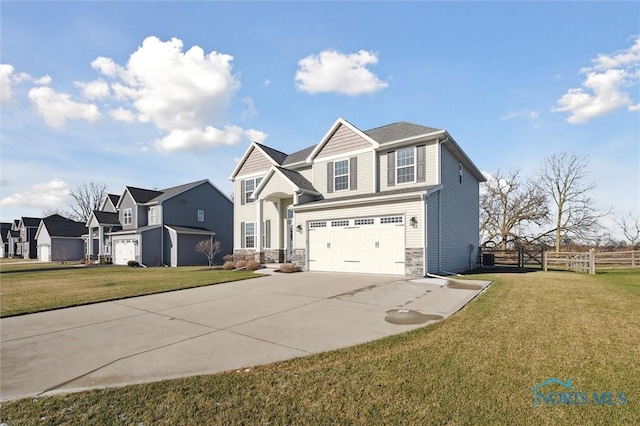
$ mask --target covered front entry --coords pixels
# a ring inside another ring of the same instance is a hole
[[[405,227],[403,216],[387,216],[385,217],[374,217],[312,221],[308,223],[308,248],[309,270],[314,271],[324,271],[405,275],[404,253]]]

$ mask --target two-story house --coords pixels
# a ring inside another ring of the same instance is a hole
[[[206,257],[195,249],[196,244],[204,239],[221,241],[223,254],[232,252],[233,201],[208,180],[199,181],[160,190],[151,190],[127,186],[114,207],[115,212],[94,213],[89,219],[88,247],[92,250],[95,246],[93,240],[98,229],[99,255],[103,256],[110,252],[114,264],[125,264],[132,259],[148,266],[166,265],[171,266],[206,264]],[[106,231],[107,226],[115,226],[115,214],[122,229],[112,232]],[[105,233],[108,238],[106,244],[103,237]]]
[[[86,225],[88,229],[88,233],[82,236],[85,240],[86,254],[86,258],[90,260],[108,261],[112,261],[110,233],[122,230],[122,228],[116,206],[121,196],[114,194],[107,194],[101,204],[98,210],[92,211],[88,218]]]
[[[1,241],[0,252],[0,257],[4,258],[9,256],[9,244],[10,232],[12,224],[8,222],[2,222],[0,225],[0,237]]]
[[[19,226],[20,220],[16,219],[9,224],[11,225],[9,231],[7,232],[8,248],[7,257],[13,258],[18,257],[22,257],[22,246],[20,243],[20,230]]]
[[[37,259],[37,241],[35,235],[41,220],[41,218],[27,217],[22,217],[19,221],[18,225],[20,236],[20,250],[21,256],[25,259]]]
[[[402,122],[362,131],[340,117],[317,144],[292,154],[287,154],[254,142],[248,148],[230,177],[234,185],[234,252],[255,255],[262,263],[291,261],[304,270],[390,274],[418,276],[456,272],[475,268],[478,256],[479,234],[479,183],[486,179],[446,130]]]

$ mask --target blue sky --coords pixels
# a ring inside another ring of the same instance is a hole
[[[158,189],[207,178],[227,193],[232,192],[228,177],[252,138],[287,153],[317,143],[339,116],[365,130],[401,120],[447,129],[481,170],[488,172],[518,168],[525,175],[533,174],[545,157],[565,151],[589,155],[591,176],[599,185],[592,195],[599,205],[640,214],[640,95],[640,2],[177,2],[1,2],[1,53],[2,75],[0,217],[4,222],[22,216],[39,216],[43,210],[66,207],[69,187],[91,180],[108,183],[110,192],[121,193],[125,185]]]

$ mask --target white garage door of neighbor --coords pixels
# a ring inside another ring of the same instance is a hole
[[[309,271],[319,271],[370,273],[404,275],[404,251],[405,229],[403,216],[387,216],[383,217],[312,221],[308,224],[309,246]]]
[[[126,265],[129,260],[135,260],[135,245],[133,241],[115,241],[115,248],[114,253],[115,255],[114,264],[122,265]]]
[[[39,251],[38,250],[39,257],[39,261],[47,262],[51,261],[50,252],[51,252],[50,247],[51,246],[42,246],[38,247]]]

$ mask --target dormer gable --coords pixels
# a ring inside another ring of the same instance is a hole
[[[240,174],[250,174],[268,170],[272,166],[280,166],[283,161],[287,158],[287,154],[281,152],[256,142],[252,142],[245,152],[228,179],[233,180]]]
[[[342,118],[338,118],[305,160],[308,164],[312,163],[316,158],[324,158],[342,154],[353,153],[371,149],[375,149],[379,148],[379,143]]]

